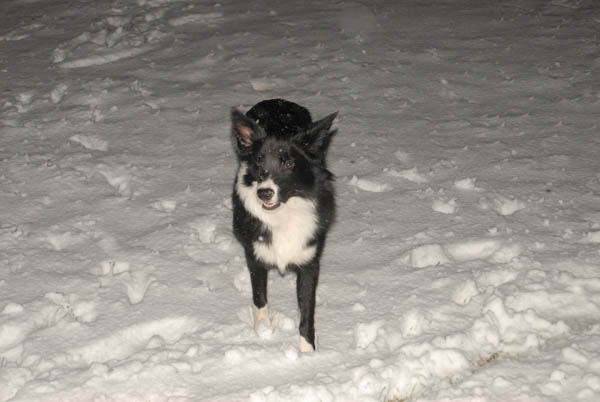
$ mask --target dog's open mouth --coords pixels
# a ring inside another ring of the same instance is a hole
[[[281,205],[281,203],[280,202],[270,201],[268,202],[266,202],[262,205],[264,209],[269,210],[274,210],[280,207]]]

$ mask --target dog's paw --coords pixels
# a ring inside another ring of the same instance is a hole
[[[261,308],[257,308],[256,306],[253,306],[253,312],[254,326],[255,330],[259,328],[261,324],[261,323],[267,326],[267,327],[271,327],[271,321],[269,317],[268,309],[268,305],[265,305],[265,306]]]
[[[312,352],[315,350],[313,346],[302,336],[300,336],[299,348],[300,352],[305,353]]]

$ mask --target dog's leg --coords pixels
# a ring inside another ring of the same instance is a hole
[[[254,326],[255,330],[263,321],[269,328],[271,324],[268,312],[267,291],[268,272],[265,266],[254,258],[255,257],[251,253],[246,253],[248,269],[249,269],[252,288],[253,300],[253,310]]]
[[[315,340],[314,319],[316,295],[316,290],[318,281],[319,269],[319,262],[317,261],[310,264],[300,267],[297,272],[297,296],[300,312],[300,323],[299,327],[300,337],[300,352],[311,352],[315,350]]]

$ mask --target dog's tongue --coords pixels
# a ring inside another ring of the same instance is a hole
[[[269,210],[274,210],[278,208],[281,204],[278,202],[272,202],[268,203],[263,203],[263,208]]]

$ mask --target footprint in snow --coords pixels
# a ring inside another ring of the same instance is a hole
[[[116,191],[120,196],[128,198],[132,198],[133,192],[131,186],[131,182],[133,177],[131,173],[124,168],[119,168],[109,167],[102,164],[97,167],[98,171],[108,182]]]
[[[154,267],[148,266],[138,270],[132,271],[130,263],[126,261],[110,260],[104,260],[99,265],[91,269],[91,273],[100,277],[100,283],[110,283],[115,276],[124,285],[128,299],[131,305],[140,303],[143,299],[149,286],[156,281],[156,277],[150,274]]]
[[[20,27],[9,32],[3,35],[0,35],[0,42],[5,41],[19,41],[28,38],[31,34],[44,28],[45,28],[45,25],[38,23],[35,23]]]
[[[134,57],[150,51],[154,48],[153,44],[162,40],[170,35],[161,31],[162,19],[165,13],[163,8],[145,13],[144,18],[134,19],[124,15],[109,15],[91,26],[92,31],[83,33],[72,39],[61,44],[53,51],[52,60],[64,69],[82,68],[110,63],[124,59]],[[191,23],[201,23],[211,26],[219,22],[221,13],[208,13],[206,14],[191,14],[173,18],[169,21],[171,25],[176,26]],[[141,4],[137,3],[142,6],[147,3]]]
[[[49,244],[56,251],[61,251],[72,246],[80,244],[87,240],[87,236],[83,233],[75,234],[69,231],[65,232],[59,233],[50,233],[42,237],[41,239]]]
[[[426,312],[420,311],[416,309],[412,309],[404,314],[401,320],[400,325],[401,333],[404,338],[416,337],[422,334],[426,330],[430,327],[433,321],[431,314]]]
[[[198,328],[200,323],[195,319],[187,316],[173,316],[134,324],[110,334],[94,339],[87,345],[73,349],[68,352],[70,361],[88,364],[124,360],[150,347],[159,340],[167,344],[174,344],[186,335],[195,332]],[[131,372],[125,372],[126,378],[131,378]]]
[[[214,219],[210,217],[205,217],[196,218],[193,222],[189,223],[189,225],[195,232],[199,240],[203,243],[207,244],[214,243],[216,239],[216,233],[217,225]]]
[[[76,294],[65,294],[56,292],[46,293],[45,297],[57,305],[62,307],[72,318],[81,323],[89,323],[95,321],[98,315],[96,308],[97,306],[96,302],[92,300],[87,300]]]
[[[237,291],[242,294],[247,295],[251,294],[251,288],[250,279],[248,274],[248,270],[244,267],[235,276],[233,280],[233,284]]]
[[[150,285],[157,279],[148,272],[144,270],[139,270],[132,272],[125,272],[119,276],[121,281],[125,286],[129,302],[133,305],[141,302],[145,296],[147,290]]]
[[[129,262],[125,261],[110,260],[106,260],[101,262],[99,266],[92,269],[92,273],[99,276],[116,275],[126,272],[130,272],[130,266]]]
[[[81,299],[75,295],[66,296],[58,293],[48,293],[44,297],[25,304],[7,303],[0,313],[0,360],[11,361],[19,361],[24,351],[24,343],[31,334],[38,330],[56,325],[66,317],[70,316],[83,322],[93,321],[96,317],[94,304]]]

